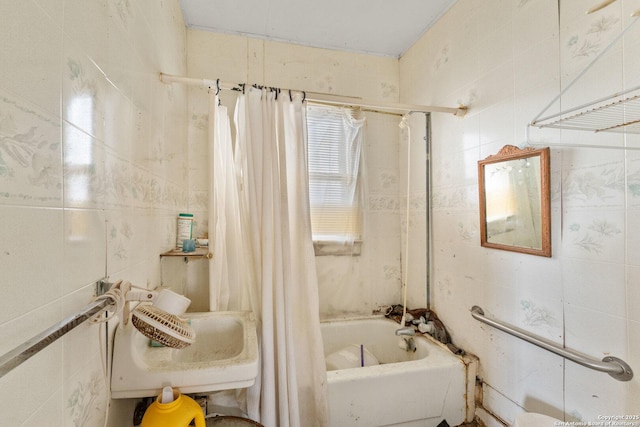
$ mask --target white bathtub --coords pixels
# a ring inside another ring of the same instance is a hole
[[[327,384],[330,427],[362,426],[367,427],[384,426],[435,427],[444,419],[451,427],[464,423],[467,412],[467,380],[466,367],[462,360],[437,343],[419,335],[414,336],[417,352],[407,352],[398,346],[399,337],[394,334],[399,324],[382,316],[358,319],[322,322],[321,328],[324,345],[325,357],[353,344],[362,345],[378,359],[379,365],[327,371]]]

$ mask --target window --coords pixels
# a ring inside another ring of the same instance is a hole
[[[362,234],[361,185],[359,180],[362,148],[362,128],[365,121],[364,117],[357,117],[358,111],[346,108],[310,104],[307,109],[309,187],[313,241],[321,243],[348,243],[361,240]]]

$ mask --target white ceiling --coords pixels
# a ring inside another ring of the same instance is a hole
[[[456,0],[245,0],[180,0],[186,25],[190,28],[232,34],[237,34],[310,46],[395,57],[399,57],[432,25],[441,17]]]

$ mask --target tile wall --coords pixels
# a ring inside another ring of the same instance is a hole
[[[128,279],[138,286],[155,287],[160,283],[159,253],[172,247],[177,212],[189,209],[186,131],[187,90],[159,83],[159,71],[181,74],[186,73],[186,32],[178,1],[83,0],[11,0],[0,3],[0,179],[0,323],[0,355],[87,305],[93,297],[95,281],[105,276]],[[105,377],[105,328],[85,323],[0,379],[0,426],[103,426],[109,402],[108,381]],[[127,425],[132,411],[116,411],[109,425]]]
[[[462,103],[471,107],[466,117],[433,116],[433,278],[431,286],[434,308],[449,327],[455,343],[479,356],[486,412],[478,411],[490,425],[497,425],[486,413],[491,412],[510,424],[522,410],[541,412],[568,421],[597,422],[600,415],[640,414],[640,378],[620,383],[606,374],[589,370],[475,321],[468,312],[476,303],[492,316],[599,359],[611,355],[624,359],[637,371],[640,367],[640,324],[636,309],[640,304],[638,193],[638,135],[531,129],[527,139],[527,125],[631,22],[630,13],[640,8],[639,0],[622,0],[592,15],[584,14],[592,2],[543,0],[489,1],[461,0],[400,59],[400,98],[402,102],[441,105]],[[523,146],[528,142],[551,146],[552,222],[552,259],[483,248],[479,244],[477,161],[497,152],[505,143]],[[640,85],[640,27],[631,31],[556,102],[549,106],[550,113]],[[628,146],[629,150],[597,148],[605,146]]]

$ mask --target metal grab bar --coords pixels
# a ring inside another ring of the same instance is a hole
[[[572,350],[561,347],[557,344],[542,337],[537,336],[517,327],[501,321],[485,317],[482,308],[474,305],[471,309],[471,314],[475,319],[516,337],[584,366],[594,370],[607,373],[612,377],[620,381],[630,381],[633,377],[633,372],[631,368],[627,363],[620,359],[612,356],[606,356],[600,361],[591,357]]]
[[[64,319],[63,320],[0,357],[0,378],[12,370],[67,333],[105,308],[110,304],[110,300],[98,300],[86,306],[76,313]]]

